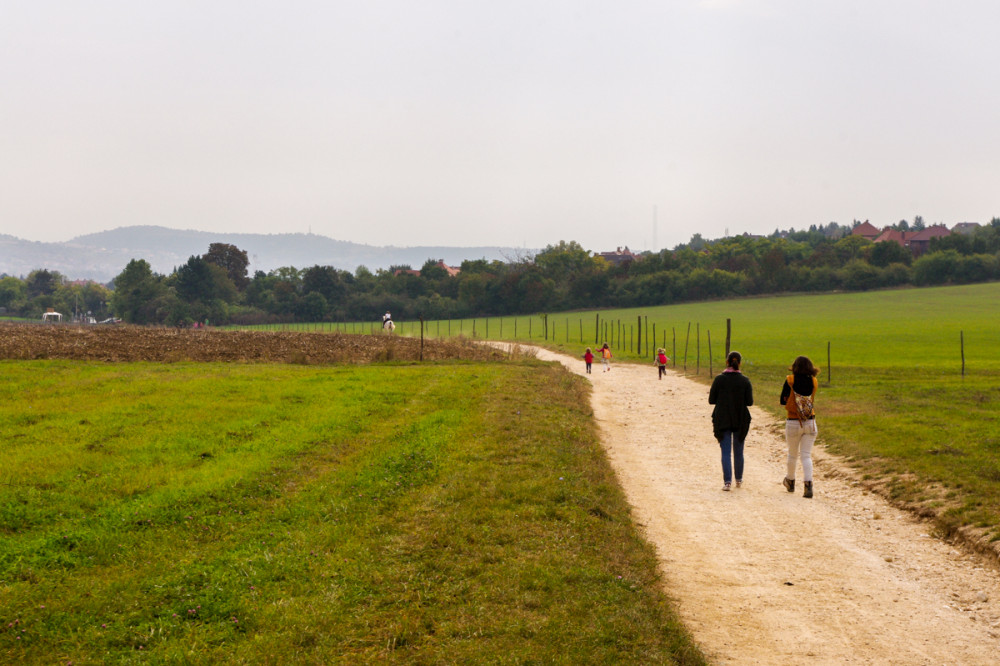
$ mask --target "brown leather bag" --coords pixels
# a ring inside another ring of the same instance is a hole
[[[793,401],[800,424],[804,426],[806,421],[814,418],[814,412],[813,401],[815,394],[815,383],[812,395],[808,396],[796,393],[794,389],[794,375],[789,375],[786,380],[790,389],[790,395],[788,399]]]

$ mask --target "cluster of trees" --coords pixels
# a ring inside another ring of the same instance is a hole
[[[129,322],[185,325],[200,321],[246,324],[297,321],[344,321],[377,319],[387,309],[398,319],[437,319],[532,313],[600,307],[630,307],[773,293],[872,289],[899,286],[979,282],[1000,279],[1000,217],[968,234],[956,234],[932,241],[930,251],[916,259],[909,250],[894,242],[875,243],[850,233],[851,227],[836,224],[775,233],[767,237],[739,236],[707,241],[696,234],[689,243],[656,253],[645,253],[640,259],[614,266],[572,241],[551,245],[534,256],[505,261],[474,260],[462,262],[458,276],[451,276],[435,259],[428,259],[417,275],[405,265],[373,272],[362,266],[353,272],[318,265],[302,269],[287,267],[249,276],[247,253],[230,244],[212,244],[205,255],[195,256],[168,276],[155,274],[144,260],[132,260],[115,279],[113,292],[85,305],[98,312],[105,302],[113,313]],[[61,286],[40,288],[39,270],[20,287],[23,296],[7,298],[9,277],[0,282],[0,306],[20,303],[39,312],[40,305],[57,304]],[[908,231],[923,226],[919,217],[911,227],[904,219],[895,228]],[[47,273],[58,284],[58,274]]]
[[[205,255],[194,256],[168,276],[155,274],[146,260],[132,260],[115,279],[111,303],[114,312],[126,322],[144,324],[153,323],[186,326],[196,322],[227,323],[241,310],[249,280],[247,274],[249,260],[246,252],[231,244],[213,243]]]
[[[845,290],[854,291],[909,285],[923,286],[980,282],[1000,279],[1000,218],[994,218],[991,223],[966,234],[955,234],[931,241],[929,252],[915,259],[911,250],[891,241],[876,243],[850,233],[851,228],[832,224],[827,227],[812,227],[806,231],[777,232],[766,238],[740,236],[705,242],[696,236],[688,245],[654,255],[617,271],[616,305],[642,305],[773,293]],[[913,227],[904,220],[893,227],[902,231],[919,228],[924,225],[919,218]]]
[[[31,272],[25,279],[8,276],[0,277],[0,314],[40,317],[42,313],[51,308],[70,318],[84,319],[88,316],[100,320],[110,316],[109,302],[111,297],[111,291],[105,286],[96,282],[84,281],[70,282],[57,271],[40,269]]]

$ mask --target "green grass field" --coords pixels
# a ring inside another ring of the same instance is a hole
[[[828,343],[834,372],[839,375],[839,368],[881,367],[961,374],[960,335],[964,333],[966,365],[970,372],[1000,373],[1000,307],[1000,282],[975,285],[851,293],[771,297],[641,308],[562,313],[514,317],[486,317],[473,319],[424,322],[424,336],[430,338],[458,336],[537,343],[581,355],[584,347],[609,341],[619,360],[651,361],[656,346],[664,346],[679,367],[687,361],[687,373],[709,375],[709,365],[717,369],[724,357],[727,318],[732,324],[732,346],[743,351],[750,365],[785,365],[802,349],[826,369]],[[274,327],[292,330],[337,330],[356,333],[377,332],[377,322],[281,325]],[[397,321],[397,335],[420,336],[420,321]],[[642,349],[638,349],[640,317],[642,321]]]
[[[585,382],[553,366],[527,360],[498,364],[331,366],[204,364],[107,364],[61,361],[1,361],[3,445],[0,452],[0,663],[182,663],[563,663],[703,663],[662,594],[654,552],[640,537],[596,437]]]
[[[724,364],[727,318],[731,321],[732,347],[744,353],[744,371],[754,382],[756,403],[784,417],[777,398],[793,358],[803,353],[823,369],[817,405],[822,440],[834,451],[857,463],[868,480],[900,503],[935,517],[938,525],[948,535],[964,525],[984,529],[986,541],[1000,540],[1000,306],[1000,282],[967,286],[841,294],[792,296],[690,304],[643,309],[549,315],[549,340],[537,339],[541,319],[534,319],[531,341],[578,355],[594,342],[595,319],[632,326],[631,333],[615,337],[616,359],[648,363],[655,347],[664,344],[676,367],[707,382]],[[655,324],[656,344],[638,351],[635,341],[640,316],[651,337]],[[513,319],[489,321],[490,336],[513,336]],[[478,320],[476,332],[485,331],[485,320]],[[520,319],[517,333],[528,330]]]
[[[588,346],[608,340],[618,361],[651,363],[656,346],[664,346],[676,368],[707,383],[724,365],[727,319],[731,325],[731,347],[744,353],[744,372],[754,381],[756,402],[783,418],[778,396],[792,359],[803,353],[822,368],[818,411],[822,442],[858,465],[870,483],[898,502],[934,519],[945,535],[967,525],[982,529],[985,541],[1000,541],[1000,306],[1000,282],[975,285],[853,293],[772,297],[631,309],[562,313],[532,316],[424,322],[424,337],[456,335],[539,344],[577,356]],[[397,333],[420,335],[419,322],[398,322]],[[365,324],[339,324],[346,331]]]

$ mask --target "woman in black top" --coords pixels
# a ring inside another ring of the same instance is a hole
[[[730,491],[734,470],[736,487],[741,487],[744,464],[743,448],[745,439],[749,430],[751,419],[748,407],[753,405],[752,384],[740,371],[742,359],[740,352],[732,351],[727,357],[727,368],[714,379],[709,395],[709,404],[715,405],[712,416],[714,434],[721,448],[724,483],[723,491]]]

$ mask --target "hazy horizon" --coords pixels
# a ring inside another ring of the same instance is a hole
[[[540,247],[572,239],[589,248],[655,250],[687,242],[694,232],[708,238],[868,219],[879,227],[921,215],[926,224],[985,223],[1000,213],[995,184],[1000,181],[1000,128],[992,115],[1000,100],[1000,80],[989,70],[1000,54],[993,30],[1000,22],[1000,2],[720,0],[476,4],[453,1],[348,3],[305,0],[286,3],[135,3],[107,0],[85,3],[44,0],[5,6],[2,26],[0,170],[0,232],[28,240],[58,242],[120,227],[146,225],[220,233],[310,233],[366,245]]]

